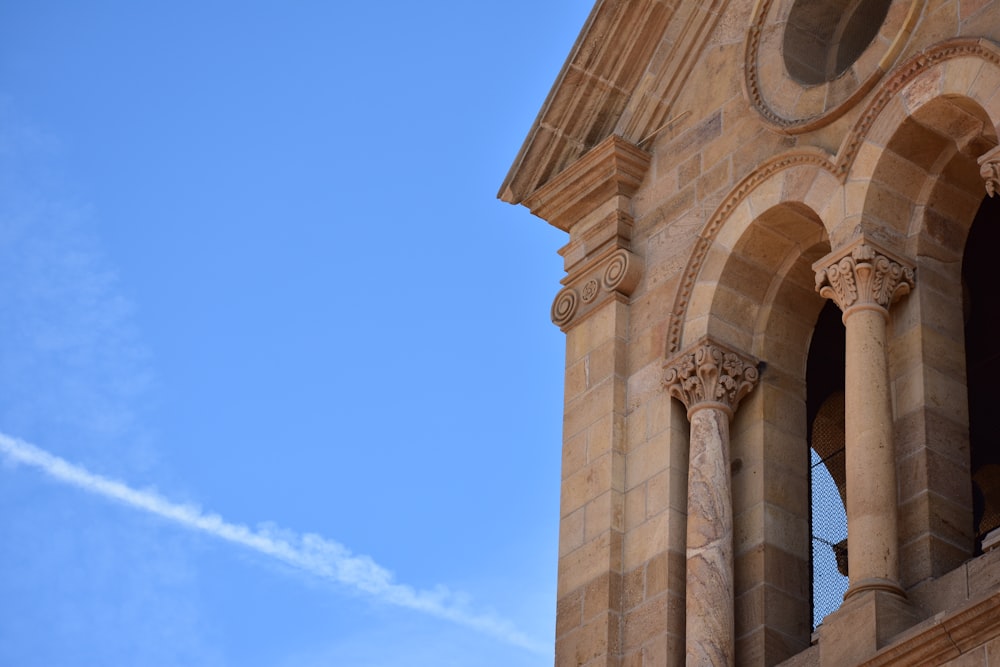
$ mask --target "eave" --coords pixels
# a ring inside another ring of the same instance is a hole
[[[587,20],[497,195],[507,203],[520,204],[606,138],[615,135],[641,148],[669,121],[668,116],[728,0],[598,0]]]

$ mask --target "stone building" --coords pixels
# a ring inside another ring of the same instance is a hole
[[[1000,520],[1000,441],[992,418],[1000,408],[1000,305],[992,263],[1000,243],[1000,163],[1000,2],[984,0],[598,0],[500,191],[501,200],[521,205],[569,235],[561,253],[567,271],[550,313],[567,338],[556,644],[556,665],[636,667],[675,665],[1000,665],[1000,549],[992,550]]]

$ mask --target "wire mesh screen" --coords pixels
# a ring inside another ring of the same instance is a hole
[[[839,608],[848,585],[847,572],[847,521],[845,508],[846,478],[844,445],[843,394],[831,397],[820,409],[813,423],[811,461],[811,494],[812,606],[813,630],[820,624],[825,616]]]

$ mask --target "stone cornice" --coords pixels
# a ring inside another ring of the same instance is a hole
[[[669,394],[683,403],[688,410],[689,417],[695,411],[704,407],[713,407],[723,410],[731,417],[740,402],[755,386],[759,378],[757,362],[720,344],[705,338],[666,362],[663,384]]]
[[[980,173],[985,183],[986,190],[989,196],[993,197],[995,193],[1000,192],[1000,146],[997,146],[977,159],[980,166]]]
[[[598,0],[588,19],[501,187],[498,197],[505,202],[518,204],[561,172],[594,146],[613,134],[628,103],[633,96],[680,5],[672,0]],[[628,137],[637,142],[643,137]]]
[[[644,146],[672,122],[667,119],[675,102],[688,82],[692,69],[701,56],[719,20],[729,4],[729,0],[708,0],[701,2],[677,3],[677,8],[672,20],[671,34],[678,35],[676,39],[662,41],[652,59],[659,66],[650,66],[631,98],[616,127],[616,132]]]
[[[617,136],[611,136],[522,202],[535,214],[567,233],[576,222],[615,196],[631,197],[640,185],[650,164],[651,158],[649,154]]]
[[[879,308],[886,314],[890,305],[911,290],[914,284],[914,273],[912,264],[894,255],[864,237],[860,237],[850,244],[816,262],[813,266],[816,276],[816,289],[822,297],[834,300],[847,317],[852,310],[864,308]]]

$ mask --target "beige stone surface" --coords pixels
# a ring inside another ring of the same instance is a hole
[[[842,46],[854,47],[853,8],[879,5],[818,0],[598,1],[500,190],[503,200],[523,205],[568,235],[561,253],[567,277],[552,287],[552,320],[567,334],[555,665],[643,667],[689,664],[760,665],[1000,665],[1000,550],[978,556],[973,527],[972,460],[962,260],[969,228],[985,197],[1000,191],[1000,4],[995,0],[885,0],[886,18],[841,74],[807,86],[790,76],[786,60],[832,62]],[[813,346],[813,334],[826,297],[845,311],[846,364],[843,370],[850,589],[849,601],[813,632],[810,614],[809,423],[821,382],[808,374],[810,360],[827,353]],[[702,340],[762,362],[753,393],[696,396],[710,380],[695,373],[663,374]],[[784,39],[790,13],[803,9],[828,15],[844,31],[799,43],[793,54]]]

